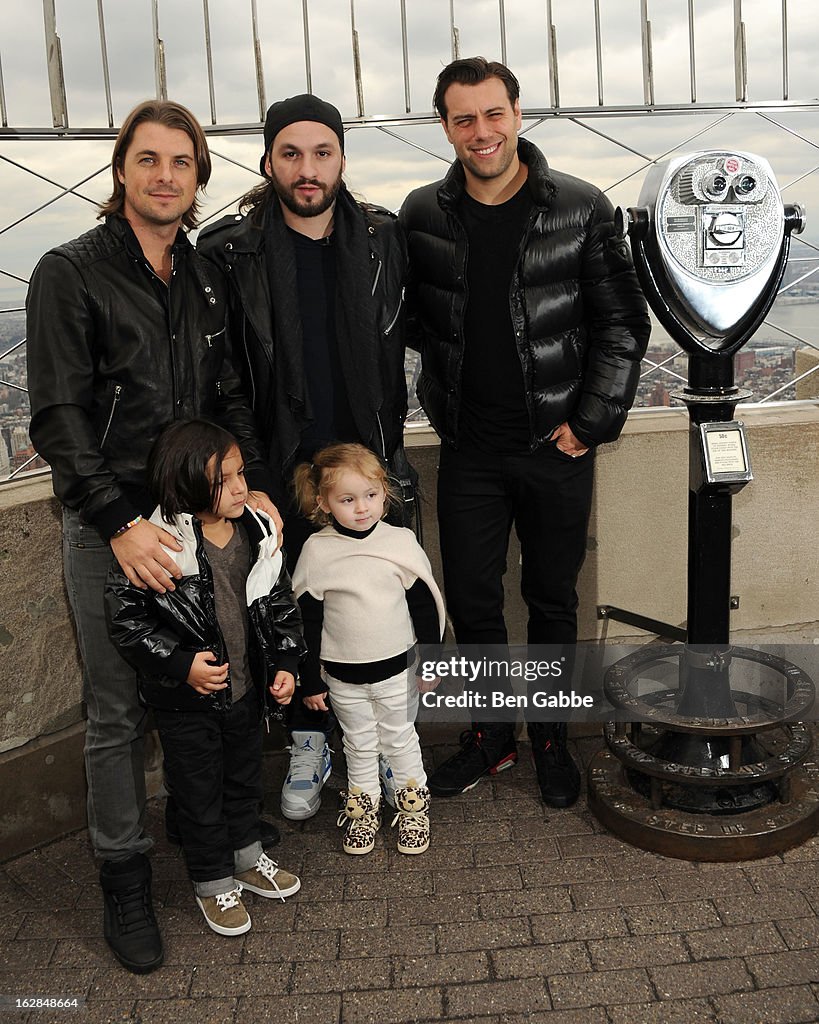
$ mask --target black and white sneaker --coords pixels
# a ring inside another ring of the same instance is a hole
[[[517,763],[518,755],[513,731],[505,729],[500,731],[478,726],[465,731],[460,736],[461,750],[438,767],[428,780],[428,787],[433,796],[453,796],[471,790],[485,775],[495,775],[513,766]]]

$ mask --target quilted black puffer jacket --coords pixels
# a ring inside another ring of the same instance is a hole
[[[157,511],[150,519],[179,538],[183,552],[170,552],[184,573],[174,589],[163,594],[134,587],[117,566],[110,571],[105,594],[105,608],[110,636],[124,659],[137,670],[140,696],[146,705],[172,711],[228,710],[232,701],[229,673],[226,689],[202,695],[186,683],[196,652],[210,650],[216,655],[217,664],[223,664],[229,654],[217,620],[212,572],[204,548],[201,523],[192,515],[179,515],[171,526],[162,522]],[[292,585],[280,553],[271,558],[275,543],[266,515],[246,509],[240,521],[246,528],[255,560],[248,583],[249,601],[249,665],[264,707],[269,699],[267,688],[279,669],[296,673],[299,661],[305,653],[301,613],[292,596]],[[266,570],[254,584],[252,575],[259,570]]]
[[[634,271],[627,242],[615,232],[612,204],[597,188],[577,178],[551,170],[538,148],[521,138],[517,153],[527,168],[534,205],[510,291],[510,311],[523,371],[532,451],[546,442],[556,426],[567,421],[578,439],[590,446],[617,439],[635,395],[640,367],[651,329],[647,309]],[[422,371],[417,394],[433,426],[442,438],[456,447],[464,343],[463,328],[466,303],[467,237],[458,215],[458,202],[466,184],[462,166],[457,160],[443,180],[411,192],[398,216],[406,232],[410,258],[409,343],[422,353]]]

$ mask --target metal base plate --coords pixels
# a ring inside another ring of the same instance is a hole
[[[601,822],[624,841],[643,849],[686,860],[730,862],[755,859],[774,855],[804,842],[819,830],[819,764],[810,761],[790,771],[791,800],[786,804],[776,802],[755,810],[729,815],[715,815],[686,812],[669,808],[653,809],[649,801],[629,785],[620,761],[605,749],[594,756],[588,771],[588,806]]]

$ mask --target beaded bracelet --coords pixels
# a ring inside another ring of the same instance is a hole
[[[116,537],[120,536],[139,523],[144,517],[140,514],[117,530],[113,536]]]

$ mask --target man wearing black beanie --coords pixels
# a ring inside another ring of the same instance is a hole
[[[407,402],[404,362],[403,289],[407,266],[406,247],[396,217],[385,209],[355,201],[344,184],[344,125],[338,109],[312,94],[303,94],[275,102],[267,112],[260,170],[265,179],[240,200],[240,213],[224,218],[201,233],[197,250],[224,270],[229,284],[229,324],[238,352],[244,351],[244,379],[275,481],[272,496],[284,516],[284,549],[292,572],[312,525],[297,512],[291,487],[294,467],[330,443],[352,441],[365,444],[386,462],[390,471],[406,488],[404,514],[410,513],[414,491],[402,441]],[[295,821],[310,818],[320,808],[320,790],[331,770],[327,736],[333,724],[318,699],[294,700],[290,768],[282,792],[282,814]]]

